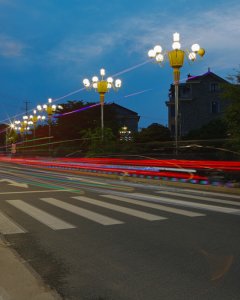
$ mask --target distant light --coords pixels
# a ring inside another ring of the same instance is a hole
[[[178,50],[182,47],[181,46],[180,42],[175,41],[174,43],[173,41],[172,47],[174,50]]]
[[[155,49],[150,49],[148,52],[149,59],[150,58],[154,58],[156,54],[154,50]]]
[[[52,103],[52,99],[50,97],[48,100],[48,103]]]
[[[160,45],[156,45],[153,50],[154,50],[155,53],[158,54],[162,52],[162,47]]]
[[[100,69],[100,74],[101,76],[105,76],[105,69],[101,68],[103,69]]]
[[[89,87],[90,86],[90,82],[89,79],[85,79],[84,78],[83,83],[85,87]]]
[[[42,110],[42,106],[41,105],[37,105],[37,109],[40,110]]]
[[[107,80],[107,82],[111,84],[112,82],[113,84],[113,78],[112,77],[108,77]]]
[[[198,44],[193,44],[191,48],[192,51],[194,52],[198,52],[200,49],[200,45]]]
[[[122,83],[120,79],[117,79],[115,82],[115,86],[116,88],[120,88]]]
[[[173,34],[173,42],[180,42],[180,34],[176,32],[176,33]]]
[[[47,109],[47,105],[45,103],[43,106],[43,109]]]
[[[159,53],[156,57],[156,61],[158,62],[162,62],[164,60],[164,56],[163,55]]]
[[[99,81],[98,77],[97,76],[93,76],[92,79],[92,80],[94,83]]]
[[[97,89],[98,85],[97,82],[94,82],[92,85],[94,89]]]
[[[112,88],[112,84],[111,83],[107,83],[107,88],[110,89]]]
[[[189,52],[188,58],[192,61],[196,60],[196,53],[195,52],[191,52],[190,54]]]

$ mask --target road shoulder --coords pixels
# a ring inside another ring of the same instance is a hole
[[[0,264],[1,268],[0,277],[0,300],[12,300],[16,299],[21,300],[60,300],[61,298],[56,292],[47,287],[41,279],[31,267],[24,261],[20,258],[14,250],[12,250],[3,237],[0,237]]]

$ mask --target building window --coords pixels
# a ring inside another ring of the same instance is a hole
[[[211,113],[213,113],[214,114],[219,112],[219,103],[216,101],[212,101],[211,104]]]
[[[219,90],[219,84],[217,83],[211,83],[210,86],[210,92],[218,92]]]

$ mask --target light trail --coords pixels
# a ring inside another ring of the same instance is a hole
[[[111,76],[113,77],[118,76],[131,71],[136,69],[146,64],[151,62],[152,61],[148,60],[144,62],[143,62],[129,68],[126,68],[126,69],[119,72]]]
[[[144,90],[137,92],[124,96],[124,98],[126,98],[141,94],[147,92],[154,90],[152,89],[148,89]]]

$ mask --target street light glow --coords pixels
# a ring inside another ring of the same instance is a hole
[[[93,76],[92,79],[93,82],[95,83],[99,81],[98,77],[97,76]]]
[[[155,49],[151,49],[148,51],[148,55],[150,58],[154,58],[156,54],[154,50]]]
[[[180,42],[176,41],[174,41],[172,45],[173,50],[180,50],[181,46]]]
[[[101,68],[103,69],[100,69],[100,74],[101,76],[105,76],[105,69]]]
[[[194,44],[191,46],[191,50],[196,53],[200,50],[200,48],[199,44]]]
[[[180,34],[176,32],[173,34],[173,42],[180,42]]]
[[[162,52],[162,47],[160,45],[156,45],[153,50],[154,50],[155,53],[158,54]]]

